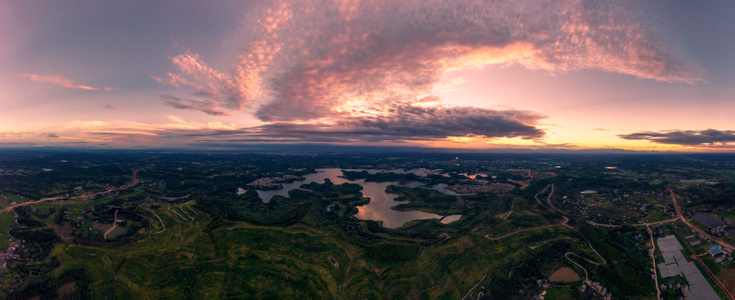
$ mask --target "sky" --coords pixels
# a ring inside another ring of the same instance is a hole
[[[733,1],[570,1],[304,0],[210,1],[0,1],[0,147],[60,147],[116,149],[246,149],[253,146],[316,145],[482,149],[618,149],[648,151],[689,151],[718,152],[735,150],[735,7]]]

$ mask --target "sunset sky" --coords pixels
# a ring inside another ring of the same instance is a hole
[[[319,145],[499,149],[612,149],[682,151],[735,151],[735,1],[392,1],[307,0],[275,1],[4,1],[0,2],[0,147],[243,149],[256,145],[315,144]]]

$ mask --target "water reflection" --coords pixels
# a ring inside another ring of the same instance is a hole
[[[364,182],[364,180],[354,182],[363,186],[363,195],[371,199],[369,204],[362,206],[358,206],[358,212],[356,215],[357,219],[382,221],[385,228],[397,228],[408,222],[413,220],[424,219],[443,218],[440,215],[418,211],[397,211],[390,208],[402,203],[394,200],[399,196],[385,192],[387,186],[398,184],[395,182],[384,182],[380,183],[370,182]]]
[[[409,170],[403,169],[368,169],[364,170],[371,174],[384,173],[407,174],[412,173],[420,177],[425,177],[431,174],[438,175],[440,172],[440,170],[432,170],[425,168],[416,168],[412,169],[407,169]]]
[[[283,184],[283,189],[275,190],[256,190],[259,196],[265,203],[270,202],[273,196],[277,195],[288,197],[288,192],[310,182],[323,183],[327,177],[335,184],[341,184],[346,182],[360,184],[363,188],[362,192],[364,196],[369,197],[371,200],[369,204],[362,206],[358,206],[358,212],[355,216],[359,219],[381,221],[384,228],[397,228],[410,221],[422,219],[442,219],[442,223],[446,224],[458,220],[461,215],[454,215],[445,217],[436,214],[419,211],[398,211],[390,208],[403,202],[395,201],[397,195],[384,192],[388,185],[400,185],[396,182],[384,182],[380,183],[372,182],[365,182],[364,179],[353,181],[338,177],[342,175],[341,169],[335,168],[328,169],[317,169],[317,173],[305,175],[303,180],[291,183]],[[383,172],[405,173],[416,170],[419,176],[425,176],[433,171],[426,169],[415,169],[407,171],[400,169],[398,170],[389,170]],[[459,195],[451,191],[444,189],[444,185],[437,185],[431,189],[453,195]],[[413,182],[400,186],[411,187],[417,187],[424,185],[418,182]],[[242,189],[238,189],[239,195]],[[370,172],[379,170],[368,170]],[[362,171],[360,170],[350,170],[353,171]]]
[[[488,174],[480,173],[459,173],[459,175],[463,175],[467,177],[472,179],[476,179],[478,175],[484,177],[488,177]]]
[[[342,175],[341,169],[333,168],[329,169],[316,169],[317,173],[308,174],[304,176],[305,179],[301,181],[296,181],[292,183],[286,183],[282,184],[283,188],[276,190],[256,190],[260,198],[266,203],[270,202],[273,196],[278,195],[288,197],[288,192],[294,189],[300,188],[301,185],[313,182],[320,183],[324,183],[324,179],[328,178],[335,184],[341,184],[349,181],[338,176]]]
[[[451,223],[460,219],[462,215],[449,215],[451,216],[447,216],[441,219],[441,223],[446,224],[447,224]]]

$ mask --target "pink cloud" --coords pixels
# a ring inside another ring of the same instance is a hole
[[[386,0],[348,1],[299,0],[295,1],[277,1],[260,7],[246,17],[234,44],[238,50],[234,55],[232,64],[216,69],[203,62],[200,56],[190,50],[171,59],[179,71],[154,79],[162,83],[191,88],[192,101],[163,99],[174,107],[199,110],[216,115],[255,107],[255,115],[263,121],[282,122],[348,118],[359,104],[366,109],[392,102],[413,101],[437,88],[445,74],[453,70],[496,64],[518,64],[530,69],[542,69],[556,74],[581,70],[599,70],[659,81],[694,83],[702,81],[702,74],[649,19],[645,12],[639,11],[634,2],[532,1],[492,2],[479,0],[457,1],[390,1]]]
[[[66,77],[57,75],[55,76],[46,76],[26,73],[20,75],[26,77],[35,82],[39,82],[46,83],[62,88],[73,89],[78,89],[94,91],[112,91],[117,90],[117,88],[105,87],[101,88],[97,88],[79,84],[74,82]]]

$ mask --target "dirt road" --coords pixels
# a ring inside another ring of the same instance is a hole
[[[735,251],[735,246],[717,237],[711,235],[691,223],[683,216],[681,208],[677,202],[677,198],[675,194],[672,189],[667,189],[670,193],[674,207],[676,211],[678,218],[684,222],[688,226],[692,229],[714,241],[722,246],[727,248],[731,250],[731,251]]]

